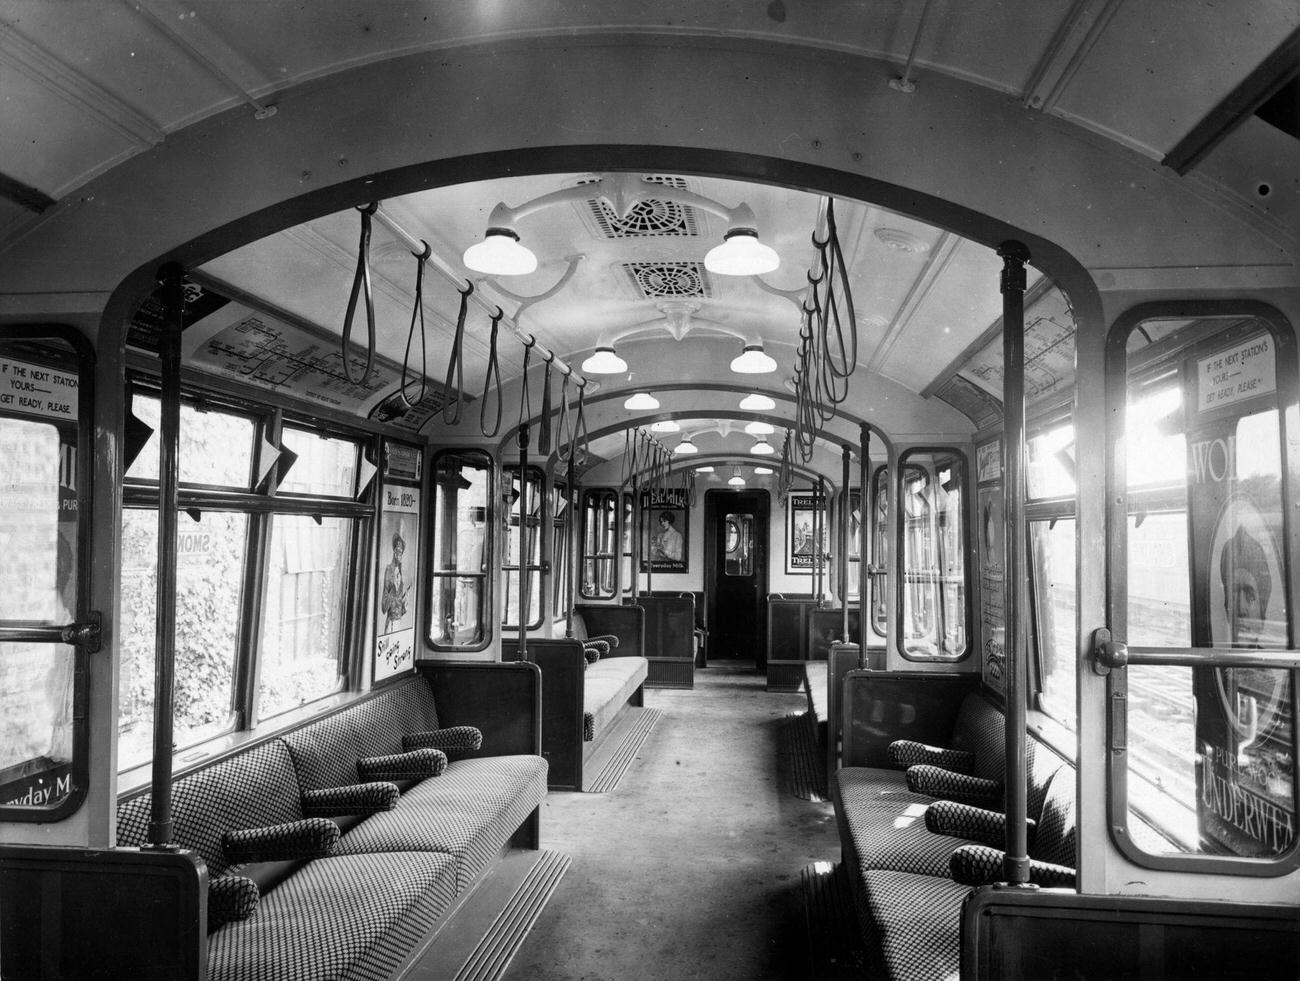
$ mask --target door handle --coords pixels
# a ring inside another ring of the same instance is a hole
[[[1099,628],[1092,633],[1092,670],[1100,676],[1108,676],[1111,670],[1123,668],[1128,665],[1128,649],[1126,643],[1114,639],[1108,628]]]

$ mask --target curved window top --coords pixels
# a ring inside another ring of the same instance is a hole
[[[433,499],[431,512],[433,519],[428,635],[430,647],[440,651],[480,651],[492,641],[491,605],[492,507],[492,458],[480,451],[451,450],[438,453],[432,464]]]

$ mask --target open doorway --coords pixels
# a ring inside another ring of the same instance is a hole
[[[705,494],[705,541],[704,568],[708,631],[708,655],[710,659],[751,660],[761,669],[766,665],[766,619],[763,605],[768,586],[768,555],[769,498],[766,491],[734,491],[712,490]]]

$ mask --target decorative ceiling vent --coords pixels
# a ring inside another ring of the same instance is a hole
[[[699,227],[696,211],[689,206],[647,196],[637,202],[621,218],[604,198],[589,199],[586,204],[597,229],[608,239],[673,236],[678,237],[698,237]],[[688,186],[684,178],[662,175],[645,175],[645,182],[686,190]],[[588,179],[579,183],[593,183]]]
[[[624,264],[636,287],[646,299],[708,297],[710,292],[707,274],[701,263],[692,261],[679,262],[637,262]]]

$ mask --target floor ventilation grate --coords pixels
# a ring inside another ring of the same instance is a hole
[[[629,768],[661,715],[660,710],[633,707],[628,709],[629,724],[623,727],[617,743],[608,758],[593,776],[584,781],[584,793],[602,793],[614,791]]]

